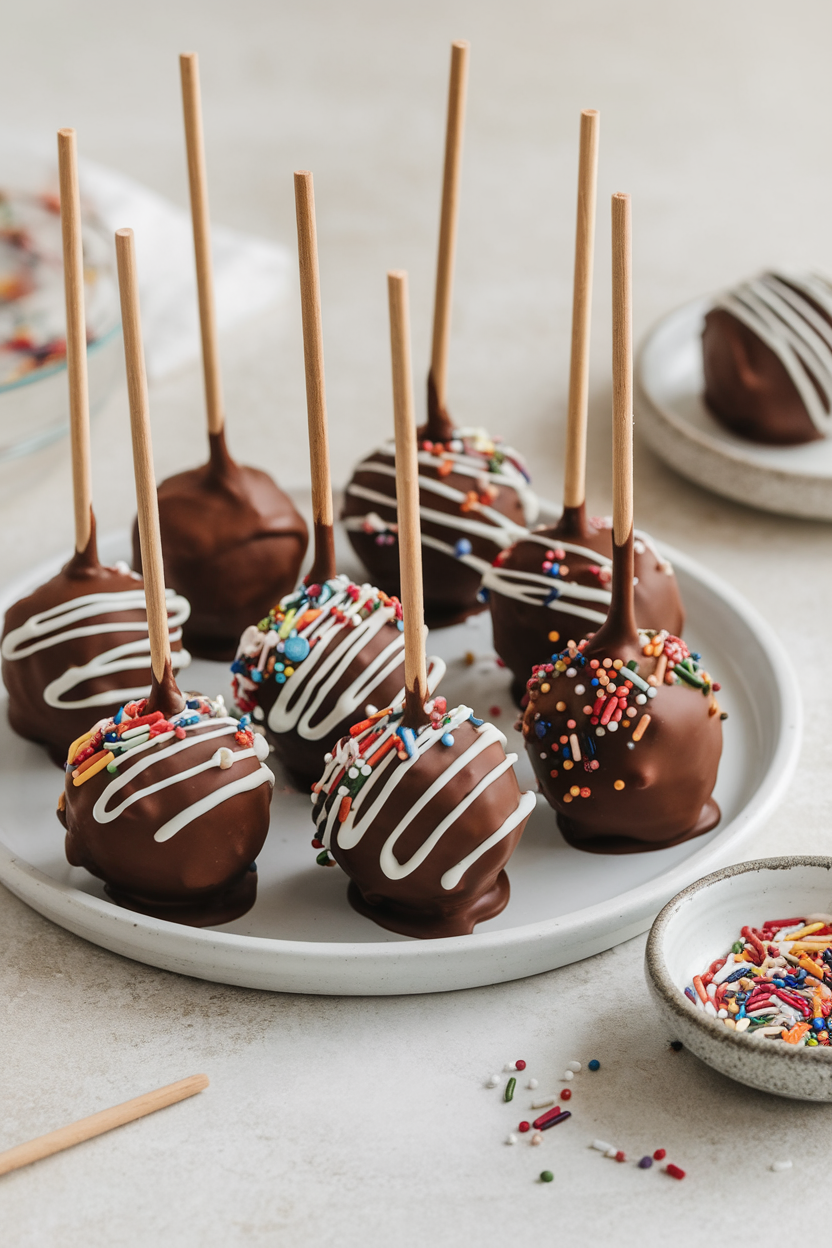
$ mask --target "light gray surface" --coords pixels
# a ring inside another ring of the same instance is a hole
[[[410,267],[417,373],[425,371],[449,39],[468,35],[473,51],[451,383],[454,412],[502,430],[532,458],[542,494],[558,492],[565,394],[578,109],[600,107],[602,134],[589,494],[591,510],[609,511],[608,193],[627,188],[634,194],[637,335],[667,309],[772,263],[831,270],[828,58],[832,11],[819,0],[794,9],[775,0],[704,0],[694,8],[653,0],[580,6],[547,0],[397,3],[144,3],[139,11],[94,0],[7,8],[0,57],[1,114],[41,133],[74,123],[86,155],[122,168],[183,203],[186,195],[175,55],[189,45],[201,51],[214,219],[292,242],[292,168],[316,171],[329,394],[338,475],[390,427],[383,270]],[[749,1232],[745,1205],[772,1192],[768,1161],[791,1155],[797,1168],[776,1180],[810,1225],[820,1225],[826,1194],[800,1177],[823,1166],[829,1110],[791,1105],[731,1084],[687,1055],[669,1054],[642,981],[642,939],[580,965],[520,983],[433,998],[322,1001],[217,987],[129,964],[62,933],[4,892],[0,897],[3,1146],[201,1068],[214,1080],[201,1098],[2,1181],[3,1243],[40,1246],[249,1245],[499,1245],[531,1238],[655,1245]],[[808,716],[803,758],[789,797],[758,838],[753,855],[832,852],[828,670],[812,657],[829,652],[829,527],[745,511],[677,479],[640,447],[636,472],[639,523],[707,563],[749,597],[779,632],[797,667]],[[294,306],[223,341],[232,447],[299,485],[306,477],[300,323]],[[66,450],[58,447],[0,473],[4,526],[0,572],[4,580],[66,545],[71,515]],[[514,1116],[480,1085],[509,1058],[524,1055],[545,1086],[572,1056],[602,1058],[603,1072],[575,1080],[574,1119],[546,1135],[541,1149],[500,1143]],[[200,375],[191,368],[152,395],[159,474],[192,464],[202,452]],[[95,426],[95,493],[102,529],[123,527],[132,511],[125,400],[120,394]],[[684,1184],[607,1161],[584,1147],[597,1134],[635,1154],[663,1145],[689,1172]],[[548,1188],[532,1181],[546,1164],[557,1176]]]

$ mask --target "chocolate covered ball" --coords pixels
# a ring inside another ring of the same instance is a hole
[[[557,813],[558,826],[567,841],[574,847],[600,853],[628,853],[669,847],[712,830],[721,816],[712,796],[722,749],[722,714],[715,695],[720,688],[683,641],[662,631],[639,634],[638,645],[599,646],[592,637],[552,655],[551,661],[537,666],[528,683],[529,701],[521,723],[527,750],[542,792]]]
[[[612,522],[600,518],[586,519],[582,508],[566,509],[558,524],[530,532],[501,554],[483,576],[483,589],[488,595],[495,649],[513,675],[512,696],[520,703],[533,665],[570,640],[577,640],[604,622],[611,600],[612,558]],[[672,564],[659,553],[649,535],[636,531],[634,538],[635,578],[635,615],[640,626],[661,629],[677,635],[683,630],[684,613]]]
[[[263,720],[275,753],[298,788],[307,790],[320,778],[326,754],[333,742],[366,716],[368,704],[374,710],[387,708],[402,699],[404,691],[404,643],[401,602],[368,585],[357,585],[341,574],[315,585],[303,585],[280,601],[259,624],[250,626],[242,635],[232,668],[235,701],[240,708]],[[446,668],[440,659],[430,658],[428,678],[430,692],[436,688]]]
[[[702,341],[706,402],[718,420],[732,432],[748,440],[775,445],[794,445],[828,437],[832,428],[832,285],[817,275],[770,272],[748,281],[722,296],[706,315]]]
[[[223,924],[245,913],[254,903],[257,886],[255,860],[267,836],[273,775],[264,762],[269,747],[264,737],[228,715],[221,699],[211,700],[195,693],[178,699],[181,711],[154,710],[146,701],[127,704],[113,719],[101,721],[69,751],[64,792],[57,813],[66,830],[66,859],[104,881],[107,895],[120,906],[156,917],[196,926]]]
[[[358,725],[335,745],[319,785],[313,812],[321,865],[333,858],[351,879],[347,897],[354,908],[383,927],[408,936],[431,938],[469,934],[476,924],[500,914],[509,900],[509,884],[504,867],[518,842],[535,802],[533,793],[521,793],[513,768],[517,755],[505,753],[506,739],[493,725],[477,719],[467,705],[448,710],[443,698],[425,706],[431,720],[415,730],[403,727],[401,706]]]
[[[484,608],[479,595],[481,578],[496,556],[518,538],[537,517],[538,505],[522,460],[514,450],[477,428],[450,429],[445,441],[437,441],[418,431],[418,451],[423,572],[426,620],[431,627],[452,623]],[[374,583],[390,594],[400,594],[395,481],[395,447],[391,441],[359,463],[346,489],[342,516],[350,541]]]
[[[94,527],[85,552],[77,552],[55,577],[7,609],[2,635],[2,676],[8,692],[8,716],[12,729],[22,737],[45,746],[56,763],[62,766],[70,743],[88,728],[92,718],[112,716],[125,701],[149,696],[151,683],[150,652],[144,590],[141,578],[122,563],[112,567],[99,564]],[[190,662],[190,654],[182,648],[182,626],[190,614],[187,600],[169,590],[167,599],[173,667],[180,670]]]
[[[258,619],[296,584],[308,541],[307,526],[291,501],[266,472],[236,464],[226,449],[224,434],[210,435],[211,455],[207,464],[164,480],[158,488],[159,517],[166,581],[191,602],[191,616],[185,627],[185,643],[195,656],[214,659],[233,659],[240,633],[252,619]],[[133,545],[135,567],[142,568],[138,532],[134,526]]]

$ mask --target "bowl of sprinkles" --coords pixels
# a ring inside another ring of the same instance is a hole
[[[51,193],[33,194],[0,190],[0,460],[22,455],[35,450],[68,432],[68,395],[66,375],[66,328],[59,198]],[[120,344],[120,319],[111,238],[101,222],[87,211],[82,220],[90,401],[93,411],[103,403],[118,376]]]
[[[675,896],[657,916],[648,938],[645,960],[646,977],[662,1019],[674,1036],[704,1062],[737,1081],[782,1097],[832,1102],[832,857],[779,857],[737,864],[704,877]]]

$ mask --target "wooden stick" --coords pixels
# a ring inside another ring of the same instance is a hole
[[[0,1175],[18,1169],[118,1127],[197,1094],[209,1085],[208,1077],[204,1073],[186,1078],[103,1111],[0,1153]]]
[[[319,582],[335,576],[333,536],[334,513],[332,495],[328,435],[318,254],[313,175],[308,171],[296,171],[294,176],[303,334],[315,547],[313,567],[306,580]]]
[[[203,372],[209,434],[220,434],[224,427],[224,414],[217,334],[208,198],[198,60],[197,53],[180,54],[180,66],[190,190],[202,349]]]
[[[445,410],[451,321],[451,309],[459,199],[460,178],[469,54],[470,46],[467,41],[457,41],[452,44],[442,196],[432,341],[431,372],[440,411]]]
[[[572,330],[564,491],[564,507],[580,507],[585,501],[586,449],[590,334],[600,114],[591,108],[581,113],[577,213],[573,297]]]
[[[70,415],[70,435],[74,504],[75,544],[77,551],[83,552],[89,544],[92,528],[92,507],[86,327],[84,300],[84,271],[80,201],[78,179],[76,133],[73,128],[58,130],[58,149],[67,333],[67,361]]]
[[[428,720],[423,708],[428,695],[425,652],[424,607],[417,447],[414,408],[407,273],[400,271],[388,272],[388,286],[396,453],[395,458],[401,593],[404,623],[405,655],[405,711],[402,722],[407,727],[418,727]]]
[[[146,374],[142,338],[133,230],[118,229],[115,237],[130,415],[141,555],[147,611],[152,670],[158,682],[162,682],[166,667],[170,662],[170,645],[156,487],[153,461]]]
[[[612,438],[613,472],[612,533],[616,546],[623,546],[633,528],[633,335],[632,236],[630,220],[630,195],[615,194],[612,198]]]

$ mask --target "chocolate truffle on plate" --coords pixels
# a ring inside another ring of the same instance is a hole
[[[58,574],[7,609],[0,648],[3,679],[9,694],[8,713],[12,729],[25,738],[46,746],[55,762],[62,766],[70,743],[87,729],[92,717],[113,715],[124,701],[148,696],[151,679],[147,613],[141,579],[124,564],[108,567],[99,562],[91,494],[91,467],[82,238],[75,130],[67,129],[58,132],[61,212],[67,321],[67,365],[75,541],[74,555]],[[168,593],[167,605],[173,665],[183,668],[191,658],[181,645],[181,628],[190,610],[184,598]]]
[[[716,418],[733,433],[750,441],[778,445],[794,445],[828,437],[832,431],[832,284],[816,274],[780,272],[766,272],[723,294],[706,315],[702,338],[706,402]]]
[[[103,880],[109,896],[119,905],[157,917],[200,926],[227,922],[245,913],[255,901],[257,883],[254,862],[267,835],[273,775],[264,762],[269,744],[247,724],[226,715],[222,700],[181,693],[172,674],[165,614],[162,565],[132,230],[115,233],[135,470],[151,654],[152,683],[149,699],[127,704],[112,718],[95,723],[68,750],[65,786],[57,813],[66,830],[67,860]]]
[[[495,649],[513,675],[513,696],[520,703],[532,665],[559,644],[578,639],[604,622],[609,607],[613,544],[611,520],[586,517],[586,443],[592,283],[598,142],[600,119],[597,110],[588,109],[581,113],[571,357],[566,438],[563,512],[555,524],[521,535],[509,549],[500,552],[484,574],[482,586],[490,606]],[[635,532],[635,610],[638,623],[679,634],[683,626],[683,610],[673,570],[647,534]]]
[[[385,928],[407,935],[428,938],[469,934],[475,925],[502,912],[509,899],[509,884],[504,868],[521,835],[536,798],[530,793],[521,793],[512,767],[517,755],[506,754],[506,739],[493,725],[478,719],[467,705],[448,709],[444,698],[427,699],[425,666],[417,472],[408,332],[406,273],[388,273],[396,435],[397,491],[405,633],[405,702],[380,711],[358,724],[334,746],[313,795],[318,863],[338,862],[350,878],[348,898],[353,907]]]
[[[615,194],[613,201],[613,478],[614,507],[612,598],[607,618],[598,631],[572,643],[535,667],[528,684],[529,700],[521,723],[527,750],[542,792],[556,812],[563,836],[575,847],[603,853],[624,853],[665,848],[713,829],[721,816],[712,796],[721,754],[723,715],[714,695],[720,688],[682,640],[662,632],[638,632],[633,606],[632,371],[629,196]]]
[[[232,659],[241,632],[252,619],[258,619],[296,584],[308,541],[306,525],[293,503],[264,470],[238,465],[227,450],[215,310],[208,204],[197,57],[195,52],[181,55],[180,64],[199,303],[203,369],[210,451],[208,463],[166,479],[159,487],[159,513],[167,582],[191,602],[191,616],[185,628],[185,643],[197,658]],[[141,569],[141,551],[137,527],[133,539],[135,567]]]
[[[483,609],[479,593],[481,576],[499,554],[537,520],[538,505],[523,461],[516,452],[481,428],[456,425],[446,410],[453,279],[469,44],[458,40],[452,47],[430,370],[428,378],[427,424],[417,432],[426,619],[431,627],[453,623]],[[400,595],[399,561],[393,444],[386,444],[361,460],[348,484],[341,516],[354,549],[367,570],[371,582],[390,594]]]

